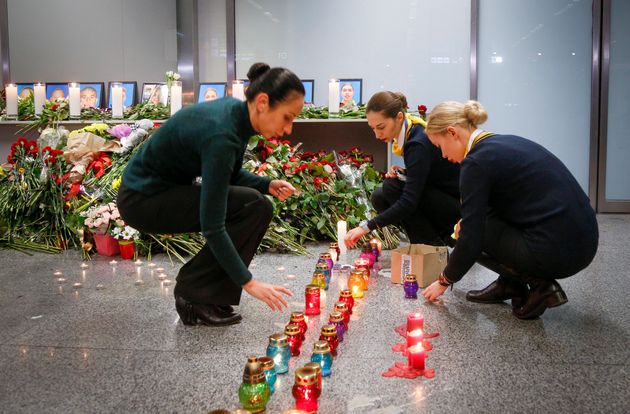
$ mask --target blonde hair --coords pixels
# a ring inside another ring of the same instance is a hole
[[[474,130],[479,125],[487,121],[488,115],[484,107],[479,102],[470,100],[464,104],[456,101],[450,101],[442,102],[432,109],[428,118],[426,130],[427,133],[440,134],[445,132],[447,127],[455,125]]]

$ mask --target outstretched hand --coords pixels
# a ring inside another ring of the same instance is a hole
[[[277,198],[281,201],[285,200],[289,197],[296,191],[295,187],[288,182],[283,180],[272,180],[269,185],[269,193],[273,196]]]
[[[367,231],[360,227],[355,228],[348,231],[344,239],[345,244],[347,248],[352,248],[357,242],[360,238],[369,233],[369,231]]]
[[[422,294],[427,300],[432,301],[436,300],[447,290],[448,286],[444,286],[440,285],[439,281],[436,281],[423,290]]]
[[[293,296],[293,293],[288,289],[282,286],[274,285],[258,281],[254,279],[252,279],[243,286],[243,288],[247,293],[255,298],[264,302],[274,311],[279,310],[283,310],[283,306],[288,308],[288,304],[283,295],[289,296]]]

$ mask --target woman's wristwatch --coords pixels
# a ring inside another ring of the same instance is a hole
[[[441,272],[438,278],[438,281],[441,286],[446,287],[451,286],[452,288],[453,283],[447,279],[443,272]]]

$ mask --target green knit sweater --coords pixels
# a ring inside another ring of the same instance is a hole
[[[250,122],[247,104],[231,97],[189,106],[179,111],[158,129],[133,157],[124,171],[123,180],[126,187],[147,195],[156,194],[174,185],[191,185],[196,177],[202,176],[200,211],[201,231],[207,240],[207,244],[222,267],[235,283],[241,286],[249,281],[252,276],[233,245],[225,227],[228,190],[230,185],[253,187],[264,194],[268,194],[270,179],[254,175],[242,168],[243,157],[249,138],[256,133]]]

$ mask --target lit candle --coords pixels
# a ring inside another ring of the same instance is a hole
[[[343,319],[345,326],[345,330],[347,331],[349,326],[350,314],[349,309],[347,303],[343,301],[340,301],[335,303],[334,307],[334,311],[338,311],[338,312],[342,313]]]
[[[154,267],[157,265],[155,263],[151,262],[148,264],[148,267]]]
[[[244,408],[248,411],[254,413],[264,412],[270,397],[270,389],[266,379],[263,366],[257,360],[255,356],[249,357],[243,373],[243,381],[239,389],[239,399]]]
[[[232,96],[237,99],[239,99],[245,102],[244,85],[243,81],[239,80],[234,80],[232,84]]]
[[[331,368],[333,363],[333,359],[328,342],[323,340],[321,341],[315,341],[313,348],[313,353],[311,357],[311,362],[315,362],[319,363],[322,369],[322,376],[326,377],[331,375]]]
[[[331,255],[331,257],[335,263],[336,262],[339,260],[340,251],[339,246],[337,242],[331,242],[329,246],[329,252]]]
[[[307,331],[308,327],[306,323],[304,313],[302,312],[297,311],[291,313],[290,320],[289,324],[293,324],[297,325],[300,329],[300,332],[302,339],[303,342],[305,338],[305,334]]]
[[[85,262],[81,263],[80,267],[83,269],[85,269],[89,267],[90,266],[86,263]]]
[[[300,356],[300,350],[302,343],[302,336],[300,332],[300,327],[295,324],[290,324],[285,327],[284,332],[288,339],[288,343],[291,351],[291,356]]]
[[[56,279],[57,283],[62,284],[66,282],[66,278],[60,277],[59,277]]]
[[[115,266],[118,262],[115,260],[111,260],[109,263],[110,265]]]
[[[157,278],[160,280],[165,280],[167,277],[167,275],[163,273],[159,273],[161,274],[158,274]]]
[[[54,276],[59,276],[63,275],[63,272],[59,271],[55,271],[57,272],[54,272]]]
[[[325,275],[322,271],[318,270],[316,270],[313,274],[311,282],[312,285],[316,285],[322,289],[327,289],[327,283]]]
[[[69,104],[70,118],[79,119],[81,114],[80,101],[80,84],[73,82],[69,84]]]
[[[422,314],[418,313],[409,313],[407,316],[407,320],[406,331],[409,332],[413,331],[417,329],[424,329],[424,318]]]
[[[5,85],[6,101],[6,114],[8,119],[17,119],[18,113],[18,101],[17,86],[13,83]]]
[[[425,366],[425,358],[426,354],[422,344],[418,344],[407,349],[408,357],[408,363],[410,367],[416,369],[420,370],[424,370]]]
[[[137,266],[140,266],[144,263],[139,259],[137,260],[133,263]]]
[[[170,92],[171,96],[170,109],[171,116],[175,114],[182,106],[182,85],[181,81],[173,81],[171,86],[171,90]]]
[[[352,271],[348,279],[348,288],[351,292],[353,298],[362,298],[364,295],[364,285],[365,283],[363,277],[363,273],[358,271]]]
[[[165,269],[161,267],[154,269],[159,273],[164,272]]]
[[[324,290],[328,289],[331,277],[331,269],[330,269],[328,264],[325,260],[321,259],[317,261],[316,268],[316,272],[320,272],[324,274],[325,282]]]
[[[269,335],[269,342],[266,351],[266,355],[274,360],[276,373],[281,374],[288,372],[288,366],[291,355],[291,351],[288,344],[288,337],[283,333]]]
[[[112,95],[111,99],[112,111],[112,118],[123,118],[123,108],[124,104],[123,99],[123,87],[122,83],[118,82],[113,82],[111,91]]]
[[[344,322],[344,318],[343,314],[339,311],[334,310],[329,316],[329,324],[335,325],[337,330],[337,336],[340,342],[342,342],[344,337],[344,333],[346,332],[346,325]]]
[[[328,102],[329,116],[339,113],[340,103],[340,84],[339,80],[335,79],[329,79],[329,89]],[[341,247],[341,242],[339,242],[339,243]]]
[[[334,262],[332,258],[332,254],[329,252],[323,252],[325,253],[320,253],[320,260],[325,260],[328,265],[330,273],[332,273]],[[330,280],[330,275],[329,278]]]
[[[34,83],[34,107],[35,115],[38,116],[42,114],[43,108],[45,104],[46,96],[45,88],[45,84],[40,82]]]
[[[320,315],[320,286],[311,284],[306,286],[305,291],[305,315]]]
[[[338,246],[340,250],[340,254],[339,252],[340,257],[345,257],[346,251],[345,238],[347,231],[347,222],[343,220],[339,220],[337,224],[337,240]]]
[[[304,411],[308,413],[315,413],[318,409],[318,399],[321,393],[321,389],[318,387],[317,380],[317,374],[313,369],[306,367],[300,367],[295,372],[295,382],[292,389],[292,393],[296,402],[296,408]]]
[[[407,333],[406,343],[408,348],[422,343],[423,337],[423,333],[422,329],[415,329],[415,330],[408,332]]]
[[[270,394],[273,394],[275,391],[275,384],[277,380],[277,375],[275,369],[275,364],[272,358],[265,356],[258,358],[258,362],[263,366],[265,377],[270,389]]]
[[[306,364],[303,366],[314,370],[316,374],[317,381],[317,385],[320,391],[320,393],[323,387],[323,380],[322,369],[320,364],[315,362],[310,362]]]
[[[348,308],[350,314],[352,314],[352,310],[354,305],[354,300],[352,296],[352,292],[348,289],[344,289],[340,291],[340,295],[338,301],[340,302],[344,302],[347,304]]]
[[[337,330],[336,326],[331,324],[326,325],[322,326],[320,335],[319,340],[323,340],[327,341],[330,347],[331,354],[335,357],[337,353],[336,350],[339,343],[339,339],[337,335]]]
[[[73,284],[73,287],[76,289],[82,288],[83,286],[83,284],[79,282],[77,282]]]

